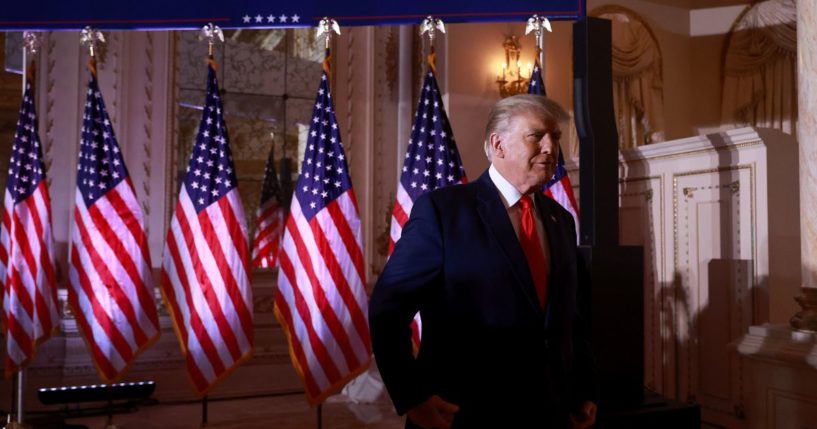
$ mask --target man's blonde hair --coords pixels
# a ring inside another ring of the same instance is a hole
[[[485,132],[484,148],[487,158],[491,160],[491,155],[489,138],[492,133],[502,131],[508,124],[511,118],[521,112],[531,112],[545,119],[552,119],[558,123],[567,122],[570,118],[569,114],[557,103],[551,99],[545,96],[529,94],[521,94],[502,99],[494,105],[489,114]]]

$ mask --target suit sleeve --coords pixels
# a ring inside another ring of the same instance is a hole
[[[426,296],[435,288],[442,286],[443,253],[439,218],[430,197],[426,194],[418,199],[413,207],[409,221],[405,224],[402,234],[373,291],[369,306],[369,320],[373,351],[380,372],[397,411],[401,415],[434,394],[428,375],[421,371],[412,352],[410,324],[415,314],[419,311]]]

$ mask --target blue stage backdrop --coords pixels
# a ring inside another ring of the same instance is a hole
[[[95,0],[76,1],[56,0],[7,0],[0,9],[0,30],[78,30],[88,25],[101,29],[186,29],[199,28],[210,22],[225,28],[266,28],[313,27],[324,15],[336,19],[341,26],[407,24],[417,24],[429,14],[447,23],[474,22],[524,21],[535,13],[553,20],[576,20],[585,17],[585,0],[420,0],[400,1],[378,0],[297,0],[293,1],[241,0]]]

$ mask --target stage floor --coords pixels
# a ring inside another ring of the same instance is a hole
[[[223,429],[232,428],[253,429],[257,428],[298,429],[317,428],[316,408],[309,407],[303,393],[277,396],[210,401],[208,405],[208,423],[206,427]],[[345,397],[339,395],[330,398],[323,406],[323,429],[350,429],[354,428],[377,429],[399,429],[404,427],[404,419],[397,415],[390,404],[356,404],[346,401]],[[181,403],[179,404],[165,404],[143,405],[133,412],[115,414],[114,423],[118,429],[188,429],[201,427],[201,403]],[[103,416],[66,419],[65,423],[78,429],[83,426],[92,429],[104,429],[107,418]]]

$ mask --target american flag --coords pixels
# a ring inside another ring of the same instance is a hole
[[[579,211],[573,191],[569,176],[565,167],[565,163],[562,150],[559,152],[556,169],[554,176],[543,186],[543,193],[557,202],[569,212],[573,217],[577,235],[577,242],[579,235]],[[528,87],[528,93],[538,95],[546,96],[546,90],[542,77],[539,63],[536,60]]]
[[[430,68],[424,80],[422,91],[418,103],[400,179],[397,188],[396,199],[392,214],[389,247],[389,256],[393,252],[395,243],[400,239],[404,224],[408,221],[413,204],[419,196],[438,188],[468,182],[446,113],[434,73]],[[421,321],[417,314],[412,325],[414,347],[420,346]]]
[[[414,203],[419,196],[438,188],[468,182],[446,113],[434,73],[429,69],[424,81],[414,120],[400,179],[397,189],[396,199],[392,214],[389,249],[389,255],[393,252],[394,246],[401,236],[403,226],[407,221]]]
[[[307,398],[311,405],[317,404],[341,388],[351,379],[366,369],[370,361],[371,347],[368,333],[367,304],[361,226],[356,202],[330,94],[327,59],[315,103],[300,174],[297,181],[284,234],[279,263],[278,293],[275,298],[275,312],[288,337],[293,364],[305,383]]]
[[[281,201],[281,190],[274,164],[274,159],[271,153],[267,162],[260,203],[256,215],[256,229],[253,241],[252,256],[252,267],[265,268],[277,266],[278,255],[286,213]]]
[[[100,92],[93,64],[87,90],[80,146],[71,239],[68,298],[100,375],[108,383],[120,378],[138,354],[159,337],[158,319],[151,275],[150,255],[143,227],[144,219]]]
[[[234,368],[251,356],[253,344],[253,311],[246,223],[238,189],[215,71],[215,63],[211,60],[208,66],[208,83],[206,99],[201,122],[166,240],[162,276],[162,292],[173,319],[177,334],[187,362],[188,373],[196,391],[203,395]]]
[[[37,121],[31,83],[27,82],[14,138],[6,185],[0,232],[0,281],[3,285],[3,332],[6,338],[5,372],[7,376],[20,369],[33,359],[36,344],[48,339],[57,328],[59,321],[58,316],[51,225],[51,209],[40,142],[37,131]]]

